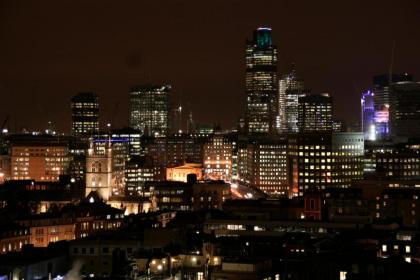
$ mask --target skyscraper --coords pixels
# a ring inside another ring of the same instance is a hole
[[[72,125],[71,129],[73,135],[87,134],[91,134],[99,132],[99,107],[98,96],[91,92],[82,92],[74,96],[71,101],[72,119]]]
[[[376,138],[375,118],[374,101],[374,93],[369,90],[363,93],[362,92],[361,101],[361,114],[362,130],[364,134],[365,140],[375,140]]]
[[[277,127],[276,127],[279,132],[298,132],[297,122],[298,120],[298,101],[299,97],[307,96],[304,87],[303,80],[298,77],[295,69],[293,65],[292,71],[282,77],[279,81],[279,93],[278,100],[279,112],[278,116]]]
[[[130,127],[139,130],[144,134],[150,136],[164,136],[168,134],[169,130],[170,100],[170,95],[169,95],[171,88],[169,85],[160,86],[146,85],[138,86],[133,88],[130,93]]]
[[[406,138],[415,137],[420,137],[420,83],[416,82],[399,82],[391,85],[391,90],[392,94],[390,98],[390,133],[392,137],[402,137]]]
[[[375,110],[377,111],[381,110],[385,107],[389,108],[390,104],[390,89],[389,85],[393,83],[401,82],[406,81],[412,81],[412,75],[406,73],[404,74],[392,74],[391,76],[383,74],[384,75],[378,75],[373,77],[373,82],[374,102]]]
[[[298,123],[299,132],[332,131],[333,104],[332,99],[328,94],[323,94],[321,95],[311,95],[299,98]]]
[[[275,132],[275,124],[276,120],[278,103],[277,98],[277,49],[272,43],[271,28],[262,27],[254,31],[254,37],[252,41],[247,41],[246,50],[246,82],[245,87],[247,99],[246,102],[246,121],[247,133],[252,134],[271,133]]]
[[[389,121],[390,99],[392,95],[390,84],[407,81],[412,81],[412,76],[406,73],[404,74],[380,75],[374,76],[373,81],[374,105],[375,112],[375,116],[376,134],[378,138],[385,138],[389,136]]]

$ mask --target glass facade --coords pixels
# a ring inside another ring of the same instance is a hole
[[[298,123],[298,98],[306,96],[307,93],[304,90],[304,86],[303,81],[298,77],[294,68],[293,68],[291,72],[283,76],[279,81],[279,92],[278,101],[279,111],[278,118],[276,126],[278,132],[298,132],[297,121]]]
[[[167,135],[169,131],[170,100],[170,95],[169,95],[171,88],[168,84],[164,86],[139,86],[132,89],[130,93],[130,127],[141,131],[145,135],[158,137]]]
[[[272,44],[270,28],[259,28],[254,33],[254,41],[247,41],[246,52],[246,94],[247,98],[246,103],[246,125],[249,134],[267,133],[271,133],[275,131],[275,124],[277,112],[277,48]]]

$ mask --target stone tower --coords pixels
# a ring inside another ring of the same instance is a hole
[[[111,141],[100,142],[96,142],[91,140],[86,160],[86,195],[87,197],[91,191],[96,191],[101,198],[105,200],[108,200],[112,193],[112,154]]]

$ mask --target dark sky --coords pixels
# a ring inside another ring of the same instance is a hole
[[[69,99],[78,91],[93,91],[99,94],[102,123],[113,119],[116,127],[128,124],[128,89],[133,85],[147,82],[172,84],[175,103],[182,101],[184,107],[191,107],[195,121],[217,122],[226,127],[232,126],[244,110],[244,42],[258,26],[272,26],[274,40],[279,52],[279,75],[287,71],[291,62],[296,62],[298,71],[305,81],[305,85],[315,93],[330,92],[335,99],[335,112],[338,117],[350,121],[358,120],[359,90],[369,87],[373,74],[386,73],[389,67],[393,40],[396,40],[394,71],[409,72],[420,80],[420,0],[372,1],[332,1],[230,0],[210,1],[152,0],[148,1],[64,0],[0,0],[0,122],[9,113],[11,128],[24,126],[35,129],[44,128],[48,120],[52,120],[60,131],[68,131],[70,126]]]

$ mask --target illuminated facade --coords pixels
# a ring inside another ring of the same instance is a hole
[[[287,196],[289,190],[287,166],[287,142],[280,140],[265,140],[248,144],[246,148],[239,149],[238,156],[238,178],[241,183],[249,186],[257,188],[266,193],[273,196]]]
[[[86,191],[85,193],[87,197],[91,192],[97,192],[102,199],[107,200],[112,194],[112,150],[110,142],[106,142],[105,144],[92,142],[90,145],[86,159]]]
[[[157,168],[155,167],[142,157],[133,157],[130,161],[126,163],[125,174],[125,196],[140,196],[144,197],[144,191],[145,182],[151,181],[155,181],[156,171],[157,173]]]
[[[71,102],[72,118],[72,126],[71,130],[73,135],[88,134],[93,134],[99,132],[99,106],[98,97],[96,94],[89,92],[84,92],[78,94],[72,98]]]
[[[294,68],[289,74],[283,76],[279,81],[279,94],[278,101],[279,111],[277,123],[277,128],[278,132],[298,132],[298,128],[297,124],[298,120],[298,98],[306,96],[307,93],[304,88],[303,80],[298,77]]]
[[[60,175],[67,174],[69,165],[69,153],[67,145],[56,145],[45,143],[44,144],[40,143],[36,145],[32,145],[21,145],[20,144],[12,145],[11,150],[11,171],[13,180],[28,180],[30,179],[38,181],[58,181]]]
[[[372,177],[379,180],[400,180],[404,181],[409,180],[416,180],[420,179],[420,150],[405,146],[405,144],[401,143],[396,144],[391,142],[378,141],[372,142],[365,146],[364,159],[364,177],[370,179]]]
[[[392,95],[390,99],[390,133],[392,137],[402,137],[407,138],[420,136],[420,83],[416,82],[398,82],[391,85]]]
[[[375,140],[376,138],[375,114],[374,105],[374,93],[369,90],[363,93],[362,92],[361,101],[361,110],[362,118],[361,116],[362,124],[362,130],[364,134],[365,140]]]
[[[221,134],[216,134],[203,146],[203,156],[204,178],[214,180],[224,180],[230,183],[232,175],[232,152],[233,148],[232,143]]]
[[[289,175],[290,195],[297,196],[302,196],[305,191],[316,189],[324,189],[328,187],[339,187],[343,188],[351,186],[351,181],[363,178],[363,163],[364,141],[363,133],[313,133],[296,134],[289,138]]]
[[[278,108],[277,89],[277,49],[272,43],[271,28],[258,28],[254,33],[254,37],[253,41],[248,41],[246,47],[246,79],[245,84],[246,98],[246,118],[245,118],[247,130],[249,134],[274,133],[276,129],[276,121]]]
[[[197,180],[202,180],[203,178],[203,168],[201,164],[187,163],[181,166],[169,168],[166,169],[166,180],[169,181],[176,181],[187,182],[187,176],[190,174],[195,174],[197,178]]]
[[[144,134],[150,136],[164,136],[169,133],[170,115],[170,92],[171,88],[169,85],[161,86],[156,86],[147,85],[143,86],[139,86],[132,89],[130,93],[130,127],[139,130]]]
[[[203,144],[208,141],[209,137],[204,135],[192,134],[176,134],[169,137],[161,138],[155,138],[145,145],[145,155],[151,158],[156,166],[167,167],[174,167],[182,165],[187,162],[192,163],[202,163],[203,155]]]
[[[300,132],[332,131],[333,115],[333,105],[332,98],[327,94],[323,94],[321,95],[312,95],[299,98],[298,121],[298,127]]]

